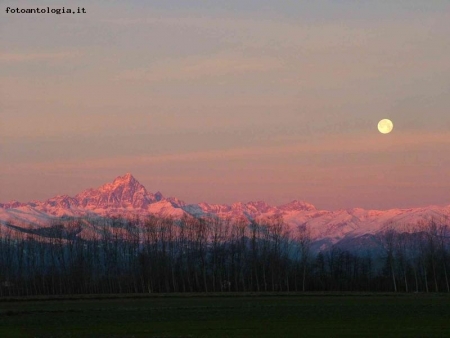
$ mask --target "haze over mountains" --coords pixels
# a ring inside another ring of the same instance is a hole
[[[279,206],[272,206],[262,201],[244,203],[238,202],[231,205],[202,203],[196,204],[188,204],[174,197],[164,197],[161,192],[151,193],[128,172],[126,175],[117,177],[113,182],[105,184],[96,189],[87,189],[73,197],[66,195],[59,195],[44,201],[35,201],[24,203],[13,201],[6,203],[0,203],[0,220],[2,228],[7,227],[9,223],[19,224],[23,228],[37,228],[49,226],[54,219],[63,216],[90,217],[121,215],[127,217],[153,215],[164,217],[180,218],[185,215],[197,217],[204,216],[215,216],[236,220],[261,221],[276,216],[282,217],[288,226],[292,230],[301,225],[306,225],[310,230],[312,236],[317,243],[333,244],[350,239],[365,238],[378,233],[389,226],[402,230],[406,225],[416,225],[419,221],[433,219],[447,222],[450,212],[450,206],[431,206],[407,209],[369,210],[358,208],[331,211],[325,210],[319,210],[313,205],[303,201],[293,201],[287,204]]]

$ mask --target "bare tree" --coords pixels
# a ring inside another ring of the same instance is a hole
[[[302,273],[302,291],[304,292],[306,289],[306,284],[307,268],[310,256],[310,249],[312,240],[311,236],[311,232],[306,223],[301,225],[297,229],[297,236],[298,246],[300,258]]]
[[[390,273],[392,280],[394,292],[397,292],[397,285],[395,271],[395,249],[397,241],[397,233],[394,229],[392,225],[390,225],[382,232],[380,237],[383,248],[386,254],[386,260]]]

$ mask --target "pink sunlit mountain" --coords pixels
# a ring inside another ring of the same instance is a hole
[[[127,173],[126,175],[117,177],[112,183],[108,183],[103,185],[97,189],[89,189],[82,192],[75,196],[75,199],[82,208],[93,209],[107,209],[111,208],[118,209],[122,208],[127,209],[145,209],[151,204],[160,201],[163,196],[159,193],[154,194],[148,193],[144,186],[137,181],[131,174]]]
[[[310,230],[315,241],[327,244],[334,244],[346,239],[376,234],[381,231],[387,226],[392,226],[400,228],[407,225],[414,225],[423,220],[447,220],[450,215],[450,205],[445,207],[433,206],[405,209],[375,210],[367,210],[359,208],[330,211],[316,209],[313,205],[303,201],[293,201],[287,204],[279,206],[271,206],[262,201],[245,203],[239,202],[230,205],[201,203],[188,205],[174,197],[165,197],[159,192],[151,193],[131,175],[127,173],[95,189],[88,189],[72,197],[65,195],[59,195],[44,201],[36,201],[25,203],[14,201],[7,203],[0,203],[0,220],[2,228],[8,227],[8,223],[20,224],[25,228],[36,228],[48,226],[52,221],[62,216],[88,217],[112,216],[121,215],[127,217],[153,215],[163,217],[181,218],[185,215],[197,217],[202,216],[216,216],[221,218],[262,221],[275,216],[282,217],[291,230],[300,225],[306,225]]]

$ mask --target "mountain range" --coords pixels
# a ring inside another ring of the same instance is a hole
[[[280,206],[272,206],[262,201],[244,203],[238,202],[230,205],[202,203],[188,204],[174,197],[164,197],[161,192],[151,193],[129,173],[95,189],[87,189],[72,197],[67,195],[59,195],[44,201],[33,201],[25,203],[14,201],[0,204],[0,229],[9,227],[8,224],[15,224],[14,231],[44,228],[50,225],[52,221],[62,216],[77,217],[103,217],[120,215],[126,217],[153,215],[161,217],[172,217],[178,219],[185,215],[197,217],[206,216],[253,221],[263,220],[275,216],[282,217],[290,229],[294,230],[299,226],[307,226],[317,246],[322,247],[340,243],[349,243],[350,238],[352,245],[364,245],[373,240],[375,235],[381,232],[387,227],[393,227],[402,230],[411,225],[417,225],[420,221],[433,219],[446,222],[450,215],[450,206],[432,206],[404,209],[376,210],[367,210],[360,208],[333,210],[320,210],[310,203],[296,200]]]

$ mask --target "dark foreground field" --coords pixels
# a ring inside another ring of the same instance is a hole
[[[441,337],[450,336],[450,298],[446,295],[350,295],[324,294],[288,295],[284,294],[272,295],[230,295],[224,296],[178,295],[131,298],[127,297],[114,298],[54,299],[0,300],[0,337],[302,337],[306,336],[341,337],[357,336],[398,337]]]

